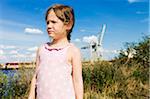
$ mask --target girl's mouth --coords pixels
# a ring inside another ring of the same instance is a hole
[[[55,31],[48,31],[48,34],[50,34]]]

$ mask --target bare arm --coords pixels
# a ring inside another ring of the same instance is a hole
[[[34,74],[31,82],[29,95],[28,98],[29,99],[35,99],[35,85],[36,79],[36,75]]]
[[[39,65],[39,49],[38,49],[36,57],[36,69],[34,70],[36,70],[31,81],[30,90],[29,94],[28,99],[35,99],[35,92],[36,78],[36,72]]]
[[[72,64],[73,66],[73,77],[74,87],[75,91],[76,99],[83,99],[83,85],[82,72],[82,68],[81,57],[80,50],[77,48],[73,48]]]

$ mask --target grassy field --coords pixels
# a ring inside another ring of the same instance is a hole
[[[99,61],[101,62],[96,62],[93,64],[87,63],[83,63],[83,70],[84,90],[84,99],[148,99],[149,96],[148,91],[149,93],[148,78],[148,68],[146,69],[141,70],[142,68],[137,64],[130,66],[129,64],[125,65],[117,65],[117,63],[115,63],[104,61]],[[8,73],[7,74],[7,75],[1,72],[0,73],[0,93],[1,99],[27,99],[31,78],[34,72],[34,68],[28,69],[27,69],[23,67],[17,70],[14,69],[15,73],[13,75]]]
[[[84,99],[148,99],[150,98],[149,91],[150,90],[149,83],[149,66],[150,62],[149,57],[149,38],[144,38],[144,40],[136,44],[137,45],[128,46],[127,49],[128,53],[130,51],[131,47],[136,50],[136,56],[135,54],[133,58],[130,58],[124,55],[124,53],[120,53],[120,55],[113,60],[109,61],[98,61],[91,64],[90,62],[83,62],[83,71],[84,91]],[[28,94],[29,92],[29,88],[31,79],[34,72],[34,68],[24,68],[27,67],[22,65],[21,68],[17,69],[9,70],[10,72],[7,71],[7,73],[1,70],[0,73],[0,99],[27,99]],[[14,73],[11,72],[13,71]]]

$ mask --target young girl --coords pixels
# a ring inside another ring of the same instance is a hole
[[[70,34],[72,31],[74,24],[75,19],[74,18],[74,13],[72,8],[68,6],[59,4],[56,4],[51,7],[47,10],[46,17],[47,29],[48,35],[52,38],[52,42],[49,42],[42,45],[39,48],[37,52],[36,67],[36,71],[34,75],[32,80],[28,99],[36,99],[34,98],[41,99],[83,99],[83,88],[82,71],[81,58],[80,51],[74,44],[70,43]]]

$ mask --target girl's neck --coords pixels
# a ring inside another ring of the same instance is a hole
[[[63,46],[69,44],[69,40],[68,42],[67,38],[63,38],[61,39],[53,39],[51,43],[51,46],[60,47],[58,46]]]

